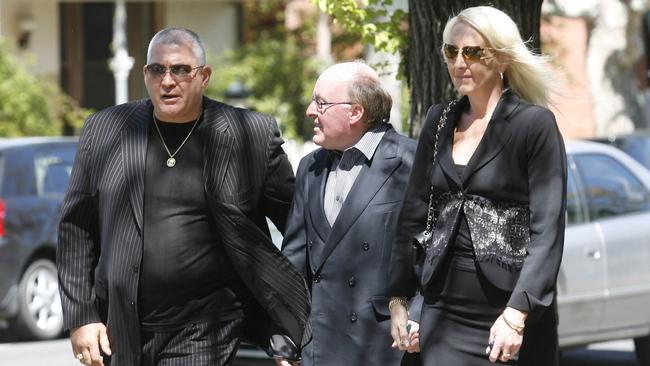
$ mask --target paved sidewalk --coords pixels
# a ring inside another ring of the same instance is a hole
[[[53,341],[33,342],[12,342],[6,339],[0,339],[0,366],[81,366],[73,357],[68,339],[62,339]],[[562,366],[638,366],[635,359],[633,343],[631,340],[594,344],[585,349],[576,349],[563,352]],[[234,366],[274,366],[273,361],[267,360],[238,359]]]

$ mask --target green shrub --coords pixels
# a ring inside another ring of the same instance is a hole
[[[77,103],[70,97],[62,92],[56,84],[33,75],[24,68],[13,55],[9,46],[0,39],[0,137],[6,137],[73,134],[77,131],[90,111],[79,108]]]

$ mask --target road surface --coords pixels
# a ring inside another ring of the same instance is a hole
[[[79,366],[80,364],[73,358],[70,344],[67,338],[53,341],[33,342],[18,342],[11,340],[9,336],[0,332],[0,366]],[[577,349],[563,352],[562,366],[637,366],[633,349],[633,344],[631,340],[611,342],[592,345],[585,349]],[[241,358],[235,366],[272,366],[274,362],[256,360],[248,358]]]

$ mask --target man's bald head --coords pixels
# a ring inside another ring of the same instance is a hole
[[[352,80],[355,76],[362,75],[366,77],[378,79],[378,76],[374,69],[373,69],[362,61],[355,61],[353,62],[348,62],[338,63],[331,66],[326,69],[321,75],[321,77],[326,77],[339,80]]]
[[[372,125],[389,120],[392,103],[392,98],[382,85],[377,73],[373,68],[362,62],[357,61],[355,62],[346,62],[333,65],[328,68],[322,73],[320,77],[349,83],[348,90],[348,96],[351,102],[360,104],[364,107],[365,123]]]

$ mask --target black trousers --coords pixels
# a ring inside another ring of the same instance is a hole
[[[242,318],[235,319],[221,322],[217,321],[213,322],[209,321],[197,322],[179,330],[160,332],[142,331],[142,366],[201,366],[232,365],[240,342],[243,322]]]

